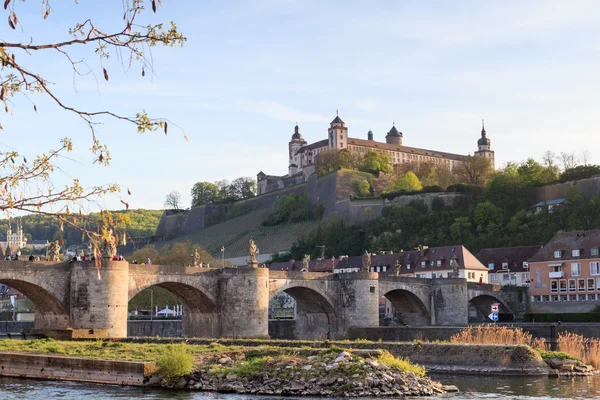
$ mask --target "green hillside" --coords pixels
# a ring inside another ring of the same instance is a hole
[[[81,231],[65,224],[63,233],[61,232],[59,223],[57,219],[51,216],[45,215],[26,215],[21,218],[24,234],[29,240],[33,239],[38,240],[52,240],[56,239],[61,235],[66,245],[81,243]],[[110,211],[113,215],[122,214],[126,214],[129,218],[129,222],[125,228],[129,237],[147,237],[153,235],[162,214],[163,210],[130,209],[132,210],[114,210]],[[5,234],[9,224],[8,219],[0,219],[0,233]],[[16,219],[12,218],[11,222],[13,231],[16,228]],[[89,215],[92,216],[97,215],[95,212]]]
[[[274,210],[270,209],[262,209],[247,214],[195,232],[180,236],[172,240],[162,242],[159,247],[172,245],[173,243],[189,241],[196,243],[205,248],[217,258],[221,257],[221,246],[226,248],[225,258],[241,257],[247,255],[248,242],[251,238],[255,241],[261,253],[266,254],[287,251],[300,238],[307,235],[317,225],[316,221],[287,224],[265,227],[260,224]]]

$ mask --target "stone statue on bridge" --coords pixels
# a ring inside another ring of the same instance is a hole
[[[400,276],[401,272],[401,266],[398,259],[397,261],[396,259],[395,264],[395,272],[394,270],[395,276]]]
[[[192,257],[192,261],[191,266],[194,267],[198,267],[200,259],[200,255],[197,250],[198,249],[194,248],[194,251],[191,256]]]
[[[258,251],[257,247],[252,238],[249,241],[249,254],[250,258],[249,263],[249,267],[256,268],[258,267],[257,253]]]
[[[55,242],[51,242],[48,246],[48,257],[49,261],[60,261],[59,257],[60,251],[60,247],[61,247],[58,241],[53,241]]]
[[[366,249],[362,257],[362,267],[361,271],[368,272],[370,271],[371,263],[371,256],[370,254]]]
[[[456,278],[460,277],[459,276],[459,265],[456,256],[455,256],[451,258],[450,263],[450,264],[452,268],[452,273],[449,274],[449,277]]]
[[[310,255],[306,255],[308,254],[304,255],[302,262],[302,272],[307,272],[309,271]]]
[[[115,238],[113,237],[113,233],[112,229],[109,229],[106,236],[103,241],[102,254],[103,257],[112,259],[116,256],[117,252],[115,241]]]

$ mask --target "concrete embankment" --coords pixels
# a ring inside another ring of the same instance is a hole
[[[529,346],[502,345],[460,344],[447,344],[426,343],[422,344],[390,344],[388,349],[393,355],[407,358],[411,361],[426,367],[428,371],[447,373],[482,374],[499,375],[549,375],[550,369],[538,353]]]
[[[62,356],[54,356],[17,353],[0,353],[0,376],[42,379],[86,382],[138,386],[142,386],[144,382],[144,363],[140,362],[116,361],[85,359]]]

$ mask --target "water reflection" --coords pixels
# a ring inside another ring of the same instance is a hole
[[[541,376],[523,377],[479,376],[431,374],[432,379],[438,380],[446,384],[453,384],[460,388],[462,393],[458,395],[453,399],[472,399],[476,398],[503,399],[583,399],[600,398],[600,376],[595,376],[571,378],[550,378]]]
[[[479,376],[432,374],[431,377],[444,383],[458,386],[462,390],[459,394],[443,396],[452,400],[475,399],[500,399],[504,400],[523,399],[533,400],[550,399],[585,399],[600,398],[600,376],[576,378],[518,377],[499,377]],[[130,399],[222,400],[263,400],[298,399],[297,397],[253,396],[195,392],[168,391],[164,390],[79,383],[29,380],[25,379],[0,378],[0,400],[20,400],[26,398],[80,400],[85,397],[95,400]]]

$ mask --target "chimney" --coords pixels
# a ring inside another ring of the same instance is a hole
[[[424,251],[425,249],[423,245],[421,243],[419,246],[420,256],[423,257],[424,255]]]

